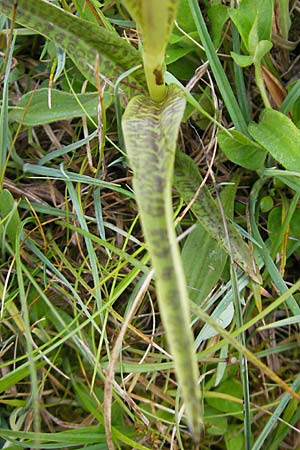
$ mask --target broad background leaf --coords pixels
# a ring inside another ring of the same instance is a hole
[[[285,168],[291,171],[296,171],[300,172],[300,154],[299,150],[300,146],[300,132],[299,130],[288,117],[281,113],[272,109],[266,109],[261,115],[259,123],[251,123],[249,126],[249,132],[256,142],[268,151],[273,157],[277,161]]]

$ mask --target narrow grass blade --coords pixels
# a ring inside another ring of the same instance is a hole
[[[250,203],[250,220],[251,228],[253,236],[260,246],[257,250],[261,256],[264,261],[266,269],[268,270],[268,272],[280,294],[283,294],[288,291],[287,285],[284,281],[271,256],[269,251],[264,242],[260,234],[257,226],[256,215],[256,208],[258,195],[261,188],[266,181],[266,179],[259,179],[254,185],[250,194],[249,205]],[[288,307],[294,316],[300,314],[300,307],[295,299],[292,295],[287,298],[286,302]]]
[[[87,307],[75,289],[72,285],[67,279],[51,262],[37,247],[32,240],[28,239],[26,241],[26,245],[37,257],[41,261],[60,279],[64,286],[66,286],[73,295],[75,299],[81,307],[83,312],[84,312],[86,317],[90,318],[90,319],[93,324],[95,328],[101,336],[101,331],[99,327],[96,323],[92,318],[90,313]]]
[[[277,407],[270,418],[262,431],[256,440],[251,450],[260,450],[264,444],[265,441],[272,430],[274,426],[283,412],[291,398],[290,394],[285,393],[280,401],[279,405]],[[291,386],[292,389],[297,392],[300,387],[300,376],[295,379],[295,380]]]
[[[0,152],[0,187],[2,186],[3,178],[5,173],[10,140],[9,138],[8,115],[8,101],[9,77],[11,69],[13,50],[14,52],[15,36],[10,45],[7,56],[3,86],[1,103],[0,120],[0,141],[1,145]]]
[[[189,0],[190,7],[197,29],[201,42],[204,47],[214,76],[229,114],[237,130],[248,136],[247,125],[227,77],[221,64],[209,34],[197,0]]]
[[[247,360],[263,371],[269,378],[277,384],[294,398],[299,401],[300,397],[298,393],[297,393],[284,381],[273,371],[270,368],[257,358],[257,356],[249,350],[241,343],[235,338],[236,333],[230,333],[222,328],[219,324],[200,308],[195,305],[193,308],[194,313],[196,313],[199,317],[201,319],[206,322],[216,330],[223,338],[237,350],[242,353]],[[208,349],[211,353],[215,346]]]
[[[246,89],[244,77],[243,73],[243,69],[234,62],[233,63],[234,72],[236,91],[237,89],[237,95],[238,101],[246,123],[249,123],[251,119],[251,114],[249,102]],[[238,32],[237,28],[233,24],[232,36],[233,34],[233,50],[236,54],[240,54],[240,41]]]
[[[22,270],[21,253],[21,245],[23,233],[23,229],[25,222],[19,224],[16,232],[15,245],[16,269],[18,284],[19,294],[22,310],[24,329],[24,334],[26,345],[26,350],[29,364],[31,388],[31,399],[29,400],[29,404],[33,411],[34,435],[34,442],[38,447],[40,442],[40,436],[39,438],[41,424],[39,406],[39,386],[36,365],[34,359],[33,339],[31,332],[31,326],[29,312],[29,306],[27,302],[27,297],[25,283],[25,278]]]
[[[280,112],[284,114],[288,114],[291,110],[296,101],[299,99],[300,95],[300,80],[297,80],[291,89],[288,93],[281,106],[279,110]]]
[[[93,288],[95,293],[95,297],[99,312],[102,308],[102,297],[101,292],[99,272],[95,250],[90,239],[86,235],[85,242],[88,254],[90,266],[94,284]],[[66,183],[70,196],[73,206],[75,210],[78,221],[82,229],[88,232],[88,227],[86,221],[84,217],[81,203],[79,197],[76,193],[73,184],[68,181]]]
[[[120,185],[114,183],[108,182],[95,178],[89,176],[71,172],[64,170],[62,165],[60,166],[60,170],[36,164],[31,164],[27,163],[23,165],[23,171],[28,174],[37,175],[40,177],[44,177],[63,180],[64,181],[69,181],[83,183],[90,185],[109,189],[121,193],[130,198],[134,198],[134,195],[129,191],[120,187]]]

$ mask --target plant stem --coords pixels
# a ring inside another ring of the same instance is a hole
[[[262,72],[261,66],[261,62],[257,62],[259,63],[254,63],[255,73],[256,84],[258,88],[263,101],[265,107],[267,108],[271,108],[271,105],[268,98],[264,82]]]

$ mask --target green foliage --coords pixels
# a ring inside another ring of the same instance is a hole
[[[9,239],[10,243],[15,250],[16,239],[17,235],[16,234],[21,222],[17,206],[17,203],[14,199],[12,195],[9,191],[5,189],[0,192],[0,232],[1,252],[3,255],[4,251],[5,234]]]
[[[217,241],[213,239],[203,225],[197,224],[195,228],[189,235],[184,244],[182,251],[182,257],[190,299],[199,305],[201,305],[217,283],[221,277],[227,260],[227,256],[223,249],[219,246]],[[237,183],[233,183],[225,187],[221,197],[224,210],[231,220],[233,216],[234,202],[237,188]],[[231,319],[226,321],[226,327],[230,323]]]
[[[221,148],[229,160],[241,166],[251,170],[257,170],[263,168],[266,156],[266,152],[260,146],[256,144],[251,140],[243,134],[235,130],[231,130],[230,135],[222,131],[219,131],[218,136],[218,141]]]
[[[121,448],[192,448],[192,429],[197,439],[203,425],[200,447],[245,450],[276,449],[290,445],[289,430],[299,421],[297,368],[289,363],[297,358],[296,338],[300,314],[297,275],[300,241],[299,218],[299,83],[293,80],[294,42],[298,41],[295,11],[287,0],[241,0],[234,9],[220,0],[200,2],[196,0],[162,1],[79,0],[55,2],[43,0],[0,0],[0,12],[13,19],[0,15],[1,72],[3,83],[0,120],[1,162],[0,223],[1,253],[0,289],[1,299],[1,445],[13,448],[84,448],[90,450]],[[288,92],[278,112],[270,107],[276,84],[264,85],[262,63]],[[225,215],[207,187],[211,182],[221,193]],[[261,390],[262,374],[274,382]],[[156,291],[151,282],[150,258],[155,271]],[[267,410],[268,414],[252,426],[252,418]],[[205,174],[208,163],[210,172],[204,187],[199,169]],[[166,337],[162,330],[156,306],[156,293]],[[122,106],[129,104],[123,120],[124,139],[121,128]],[[241,181],[238,186],[224,183],[235,182],[236,164]],[[181,256],[174,229],[181,232]],[[179,226],[174,226],[174,208],[180,217]],[[277,373],[270,369],[281,354]],[[190,79],[191,93],[180,84]],[[189,309],[196,338],[194,343]],[[135,193],[131,191],[131,168]],[[147,83],[152,100],[145,93]],[[138,27],[129,19],[130,11]],[[106,389],[111,382],[110,399]],[[266,366],[260,358],[268,357]]]
[[[37,90],[26,93],[20,100],[15,108],[9,113],[9,120],[20,122],[24,125],[31,126],[36,126],[62,120],[69,120],[78,117],[84,116],[96,118],[98,114],[99,94],[94,92],[76,95],[55,89],[50,91],[46,88],[42,88]],[[104,93],[104,104],[106,109],[110,105],[112,98],[108,93]]]
[[[209,406],[205,408],[205,410],[206,432],[210,435],[222,436],[226,433],[228,426],[227,420],[226,417],[220,415],[218,410]]]
[[[273,247],[277,248],[278,244],[282,244],[280,237],[280,232],[284,218],[282,207],[274,207],[270,212],[268,216],[268,227],[269,237]],[[300,239],[300,209],[296,209],[289,223],[288,230],[288,234],[290,238],[287,243],[287,252],[289,252],[293,247],[296,240]]]
[[[224,436],[225,438],[226,450],[243,450],[245,445],[245,442],[241,427],[240,425],[231,425],[227,430]]]
[[[300,172],[300,157],[299,153],[300,137],[300,132],[299,130],[288,117],[281,113],[272,109],[266,109],[261,115],[259,123],[251,123],[249,126],[249,132],[255,141],[271,154],[275,160],[288,170],[293,171]]]
[[[210,21],[211,29],[211,37],[215,47],[217,48],[220,44],[222,36],[222,31],[225,24],[229,17],[228,9],[225,5],[221,4],[212,4],[208,10],[208,16]]]
[[[237,65],[244,68],[254,63],[256,82],[265,105],[269,107],[269,101],[266,94],[261,69],[261,64],[263,59],[269,52],[273,45],[271,41],[272,25],[272,21],[274,4],[274,0],[267,0],[263,2],[256,0],[242,0],[237,8],[229,10],[229,15],[239,32],[246,51],[249,55],[242,55],[235,52],[230,53]]]
[[[242,399],[242,386],[240,382],[232,378],[227,380],[222,383],[214,390],[215,396],[211,397],[211,396],[206,399],[206,402],[217,410],[225,413],[234,414],[235,417],[243,421],[243,407],[241,399]],[[220,395],[218,398],[218,393]]]
[[[229,238],[229,242],[227,238],[227,233],[224,227],[222,215],[219,209],[215,208],[215,203],[206,186],[203,186],[195,199],[194,196],[202,182],[201,176],[191,158],[181,152],[177,152],[176,157],[175,166],[174,183],[176,188],[188,205],[193,200],[191,208],[196,217],[212,238],[216,239],[221,247],[232,257],[234,261],[238,264],[257,282],[261,282],[259,274],[257,274],[251,260],[247,246],[237,230],[229,221],[227,227]]]
[[[260,41],[271,41],[273,9],[273,0],[266,0],[262,2],[259,0],[242,0],[239,4],[238,8],[232,9],[229,10],[229,15],[239,32],[246,50],[252,55]]]
[[[102,82],[114,80],[120,75],[129,67],[135,66],[141,62],[139,54],[131,45],[124,40],[120,39],[117,33],[112,31],[107,30],[89,21],[82,19],[63,11],[47,1],[43,0],[27,1],[29,0],[18,0],[17,5],[17,10],[16,21],[55,42],[71,57],[74,63],[90,82],[95,85],[96,83],[96,67],[99,66],[100,73],[106,74]],[[11,16],[13,12],[11,1],[1,0],[0,5],[0,11],[4,14]],[[134,74],[134,81],[140,86],[144,86],[144,77],[140,70]]]

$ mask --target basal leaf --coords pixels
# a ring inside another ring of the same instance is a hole
[[[167,95],[164,102],[158,103],[145,96],[139,96],[132,99],[125,111],[122,122],[125,144],[131,166],[134,174],[133,183],[144,232],[155,272],[157,293],[161,316],[166,332],[167,339],[174,361],[177,378],[182,391],[188,423],[194,434],[198,439],[200,431],[202,416],[199,398],[200,393],[197,383],[198,374],[197,361],[193,348],[193,335],[190,328],[190,318],[189,303],[183,269],[174,229],[171,192],[172,184],[172,177],[177,137],[185,106],[185,100],[183,91],[175,85],[170,85],[167,91]]]
[[[77,67],[93,85],[96,83],[95,70],[99,59],[99,66],[100,76],[105,81],[112,83],[120,75],[129,68],[138,65],[141,61],[140,53],[124,40],[116,33],[103,28],[93,23],[75,16],[58,7],[47,1],[41,0],[18,0],[17,7],[16,22],[39,33],[53,41],[65,51],[70,56]],[[0,0],[0,12],[10,17],[12,16],[14,3],[10,0]],[[136,87],[140,89],[145,86],[144,76],[141,70],[136,72],[131,76],[130,80],[136,83]]]
[[[200,306],[204,301],[221,277],[223,272],[228,255],[218,243],[202,225],[198,223],[195,229],[190,233],[185,242],[182,251],[182,257],[190,299]],[[231,219],[233,214],[234,201],[237,187],[237,183],[232,183],[231,185],[227,185],[222,192],[222,203],[225,211]]]
[[[203,187],[191,207],[192,211],[196,217],[209,233],[219,244],[250,277],[257,282],[261,284],[261,279],[251,258],[249,249],[235,227],[229,221],[227,224],[230,242],[229,246],[224,228],[223,219],[220,211],[217,207],[206,186]],[[202,178],[193,160],[182,152],[176,152],[174,185],[187,204],[192,201],[202,181]]]
[[[73,94],[53,89],[51,91],[51,108],[49,108],[48,102],[49,92],[47,88],[42,88],[37,90],[26,93],[17,104],[16,108],[11,111],[9,115],[9,120],[18,122],[22,121],[23,124],[29,126],[35,126],[49,123],[61,120],[69,120],[77,117],[84,116],[97,117],[99,97],[97,92],[81,94],[77,94],[76,98]],[[104,93],[104,100],[106,109],[111,101],[111,96],[107,93]]]
[[[196,29],[194,21],[192,16],[190,13],[189,3],[188,0],[179,0],[178,12],[177,13],[176,20],[181,28],[187,33],[189,34],[192,32],[196,31]],[[182,34],[178,31],[180,35]]]
[[[234,424],[229,426],[224,436],[226,445],[226,450],[244,450],[245,448],[245,440],[241,425],[234,425]]]
[[[248,48],[248,39],[249,35],[257,14],[256,9],[256,0],[242,0],[240,3],[238,8],[233,9],[229,9],[228,13],[231,19],[237,28],[241,36],[243,42],[247,50]]]
[[[261,115],[259,123],[251,123],[249,126],[249,133],[255,140],[259,144],[269,152],[273,157],[277,161],[285,168],[291,171],[296,171],[300,172],[300,154],[299,150],[300,146],[300,131],[286,115],[272,109],[266,109]]]
[[[218,244],[216,240],[212,239],[206,229],[199,223],[198,223],[195,228],[188,237],[182,249],[182,258],[186,276],[186,280],[190,299],[197,304],[201,305],[205,299],[219,280],[223,272],[226,260],[228,255],[226,253]]]
[[[224,435],[228,427],[227,418],[221,415],[220,415],[219,411],[209,406],[205,408],[205,414],[206,432],[210,435]]]

